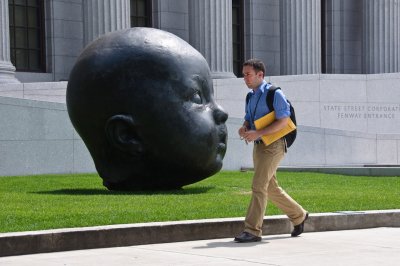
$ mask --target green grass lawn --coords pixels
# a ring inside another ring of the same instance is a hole
[[[0,177],[0,232],[10,232],[75,227],[101,225],[148,222],[231,217],[244,217],[251,195],[250,191],[252,172],[230,172],[224,171],[202,181],[185,187],[181,190],[142,192],[111,192],[102,186],[102,180],[95,174]],[[281,186],[306,209],[311,213],[338,211],[400,209],[400,177],[364,177],[298,172],[278,172],[278,179]],[[267,211],[268,215],[283,214],[274,206],[269,203]]]

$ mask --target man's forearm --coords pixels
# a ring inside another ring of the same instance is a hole
[[[276,132],[277,132],[282,129],[287,125],[288,121],[289,118],[288,117],[284,118],[276,120],[268,126],[265,128],[260,130],[261,137],[263,135],[267,135],[272,134]]]

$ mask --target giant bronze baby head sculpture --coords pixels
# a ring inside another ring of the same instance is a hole
[[[79,57],[70,75],[67,90],[67,106],[69,115],[73,125],[85,143],[94,161],[97,170],[107,188],[113,190],[125,190],[177,188],[199,181],[219,171],[226,151],[227,132],[225,122],[228,116],[213,99],[213,87],[208,65],[203,56],[185,41],[168,32],[149,28],[133,28],[107,34],[88,45]]]

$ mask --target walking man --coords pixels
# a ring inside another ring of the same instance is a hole
[[[240,137],[247,142],[254,142],[253,152],[254,174],[252,184],[252,196],[245,220],[244,227],[244,231],[235,237],[234,241],[239,242],[254,242],[261,241],[262,229],[263,221],[268,199],[273,203],[287,215],[295,227],[290,236],[295,237],[301,234],[304,229],[304,222],[308,217],[308,213],[279,186],[276,176],[276,172],[279,164],[283,158],[287,149],[285,141],[283,137],[267,146],[263,143],[260,137],[264,135],[272,134],[283,128],[287,123],[290,116],[290,106],[281,90],[276,90],[273,104],[275,113],[275,121],[263,129],[256,130],[254,121],[268,114],[271,110],[268,109],[266,98],[269,87],[272,85],[264,80],[265,70],[265,66],[263,62],[257,59],[250,59],[243,64],[243,72],[244,80],[248,88],[252,89],[252,94],[246,106],[245,120],[242,127],[238,131]]]

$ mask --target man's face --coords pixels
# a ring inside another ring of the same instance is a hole
[[[142,120],[141,134],[147,154],[155,161],[155,167],[161,164],[170,169],[177,171],[181,174],[207,176],[220,170],[226,150],[227,132],[225,122],[228,116],[218,104],[213,100],[213,85],[206,62],[193,60],[194,62],[188,61],[174,67],[169,79],[156,81],[148,80],[144,84],[148,100],[142,111],[146,114]]]
[[[263,79],[263,72],[261,71],[256,72],[254,68],[251,66],[244,66],[242,71],[244,80],[249,89],[253,89],[258,88],[258,87],[261,83]]]

